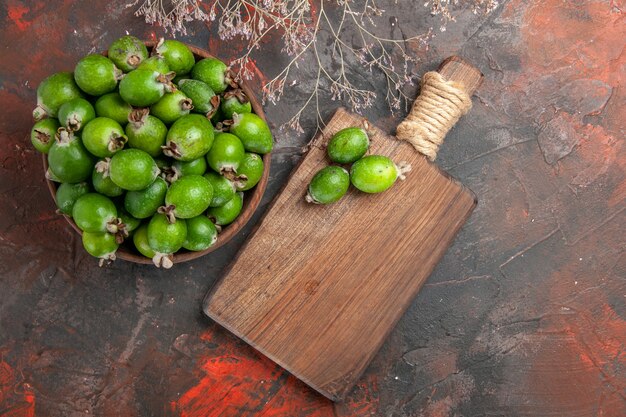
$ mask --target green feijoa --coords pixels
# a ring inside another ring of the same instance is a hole
[[[183,161],[190,161],[204,156],[211,148],[214,138],[213,126],[204,116],[197,114],[188,114],[175,121],[168,131],[166,142],[166,147],[162,149],[165,155]]]
[[[125,131],[128,141],[127,145],[131,148],[143,150],[151,156],[156,157],[162,154],[162,148],[165,144],[167,133],[167,128],[163,122],[156,117],[149,114],[149,109],[145,108],[133,109],[129,117],[129,122],[126,126]]]
[[[50,148],[48,154],[48,162],[50,170],[61,182],[74,183],[82,182],[90,178],[95,162],[95,160],[83,145],[82,141],[71,132],[63,128],[59,128],[54,142]]]
[[[171,184],[166,194],[165,201],[165,207],[161,211],[166,212],[173,221],[173,217],[185,219],[191,218],[200,215],[209,207],[213,194],[212,186],[208,179],[200,175],[188,175],[180,178]]]
[[[157,165],[150,155],[143,151],[138,149],[126,149],[116,153],[111,159],[110,164],[110,176],[114,183],[126,190],[135,191],[144,189],[153,183],[159,172]]]
[[[123,194],[124,190],[113,182],[110,177],[109,167],[110,163],[110,158],[106,158],[97,162],[92,173],[92,183],[95,190],[99,193],[109,197],[116,197]]]
[[[131,105],[125,102],[117,92],[113,92],[104,95],[97,99],[95,103],[95,111],[97,116],[102,117],[106,117],[114,120],[123,126],[127,123],[130,114],[133,109]]]
[[[158,267],[170,268],[173,264],[172,258],[172,254],[181,249],[185,241],[187,233],[186,221],[182,219],[177,219],[173,224],[169,221],[168,217],[162,214],[155,214],[148,224],[147,233],[149,246],[156,252],[153,258],[153,263]]]
[[[271,152],[273,145],[273,140],[271,132],[266,122],[261,118],[255,114],[251,113],[233,113],[233,123],[230,128],[230,132],[239,138],[243,144],[246,151],[255,153],[264,154]]]
[[[64,214],[70,216],[72,215],[72,211],[74,204],[78,198],[85,194],[87,194],[90,190],[89,184],[85,182],[84,182],[74,184],[68,183],[61,183],[56,192],[55,201],[59,211]]]
[[[171,71],[165,59],[161,56],[156,56],[152,56],[146,59],[140,63],[137,69],[146,69],[156,71],[162,74],[167,74]]]
[[[219,207],[224,205],[234,197],[236,192],[235,184],[227,178],[212,171],[210,171],[203,175],[208,179],[212,186],[213,190],[213,196],[209,205],[209,207]]]
[[[119,246],[116,240],[116,236],[110,233],[104,232],[82,232],[82,240],[83,246],[88,253],[93,256],[100,259],[100,267],[107,261],[114,261],[116,258],[116,252]]]
[[[81,130],[83,126],[96,117],[94,109],[90,102],[82,98],[75,98],[61,105],[58,111],[58,118],[62,126],[72,131],[77,132]]]
[[[228,66],[217,58],[206,58],[196,62],[191,71],[192,78],[203,82],[209,85],[214,92],[219,94],[225,91],[229,84],[230,80],[227,74],[228,72]]]
[[[124,207],[126,211],[134,217],[140,219],[148,218],[155,214],[160,206],[164,204],[168,187],[166,181],[159,177],[157,177],[152,184],[143,190],[127,192],[124,198]]]
[[[187,220],[187,234],[185,242],[183,244],[183,248],[192,251],[199,251],[206,250],[216,242],[218,237],[218,232],[216,227],[210,219],[204,215],[200,215]]]
[[[86,56],[79,61],[76,66],[74,72],[74,79],[81,90],[93,96],[98,96],[114,91],[118,83],[124,73],[108,58],[99,54],[92,54]]]
[[[377,155],[370,155],[364,157],[353,164],[350,173],[350,178],[353,185],[361,191],[368,193],[377,193],[382,192],[390,188],[398,178],[405,179],[403,174],[411,170],[410,165],[403,163],[398,166],[388,157]]]
[[[147,232],[148,226],[147,224],[143,224],[134,232],[133,237],[133,242],[135,246],[139,253],[148,258],[152,258],[157,254],[150,246],[148,240]]]
[[[157,54],[163,57],[167,63],[171,71],[175,72],[177,74],[186,74],[190,72],[195,63],[195,59],[190,49],[184,43],[174,40],[165,40],[161,38],[154,49],[153,54]]]
[[[141,224],[141,220],[134,217],[123,208],[118,206],[118,216],[124,226],[124,230],[126,237],[131,236]]]
[[[350,127],[338,131],[330,140],[327,147],[327,152],[331,161],[341,164],[350,164],[355,162],[364,156],[369,147],[369,139],[365,130],[357,127]]]
[[[89,152],[96,156],[102,158],[111,156],[123,148],[127,141],[127,138],[121,125],[112,119],[104,117],[97,117],[86,124],[81,135],[83,143]]]
[[[245,93],[240,89],[235,89],[225,93],[220,106],[225,119],[231,119],[234,113],[242,114],[243,113],[249,113],[253,110],[249,99]]]
[[[212,207],[207,210],[207,214],[210,219],[213,220],[216,225],[224,226],[232,223],[241,212],[243,205],[243,192],[237,192],[232,199],[225,204],[219,207]]]
[[[60,125],[56,118],[47,118],[36,122],[31,130],[31,141],[35,149],[40,152],[46,154],[48,153],[50,148],[53,144],[56,133]]]
[[[348,189],[350,184],[350,180],[348,171],[341,167],[337,166],[327,166],[316,173],[313,177],[309,185],[306,197],[307,202],[319,204],[329,204],[337,201],[344,196]]]
[[[148,50],[141,40],[131,35],[127,35],[115,40],[110,46],[108,50],[108,56],[115,64],[118,68],[125,72],[131,71],[137,68],[142,61],[148,58]]]
[[[75,98],[83,97],[82,92],[76,84],[72,73],[68,72],[60,72],[52,75],[43,80],[39,85],[37,89],[37,105],[33,112],[33,118],[37,121],[47,117],[56,117],[59,107],[64,103]]]
[[[147,107],[159,101],[164,94],[175,90],[175,86],[171,82],[170,75],[164,75],[152,70],[142,69],[138,69],[130,72],[120,81],[119,88],[120,95],[124,101],[133,106],[138,107]]]
[[[237,179],[235,183],[238,191],[246,191],[257,185],[263,175],[264,169],[263,159],[259,155],[252,153],[246,153],[239,166],[237,173]]]
[[[72,216],[76,224],[82,231],[91,232],[105,232],[116,233],[118,224],[117,211],[115,204],[108,197],[95,193],[86,193],[76,200],[72,209]]]
[[[191,161],[174,161],[171,167],[175,170],[179,177],[189,175],[202,175],[206,172],[207,166],[206,158],[202,157]]]
[[[190,79],[183,79],[178,82],[179,89],[188,97],[192,100],[193,104],[192,112],[204,114],[211,117],[218,107],[220,99],[208,85],[202,81]]]
[[[212,169],[221,174],[228,173],[236,173],[239,166],[245,155],[245,150],[243,145],[237,136],[229,133],[217,133],[214,138],[213,144],[206,156],[208,164]]]
[[[170,93],[166,93],[161,99],[150,107],[150,113],[154,116],[158,118],[166,124],[170,125],[181,117],[190,113],[190,112],[193,107],[192,100],[187,97],[182,91],[178,90]]]

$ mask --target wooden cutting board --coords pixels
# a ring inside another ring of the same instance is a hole
[[[309,181],[318,170],[329,164],[325,151],[326,142],[338,130],[353,126],[362,126],[364,119],[340,108],[317,138],[312,143],[309,150],[223,277],[206,296],[203,309],[207,315],[328,398],[338,401],[353,386],[415,296],[476,204],[476,198],[470,191],[415,151],[412,146],[370,126],[371,153],[389,156],[396,162],[407,161],[413,166],[405,181],[398,181],[391,190],[375,195],[368,195],[351,188],[342,200],[327,206],[306,203],[304,198]],[[466,86],[471,95],[482,79],[480,72],[457,57],[443,63],[439,71],[446,79],[457,79]]]

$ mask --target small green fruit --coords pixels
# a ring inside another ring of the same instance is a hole
[[[167,217],[162,214],[155,214],[149,222],[147,230],[147,234],[149,246],[156,252],[153,258],[153,263],[158,267],[163,267],[167,269],[173,267],[172,254],[179,250],[185,242],[187,234],[186,220],[180,219],[174,223],[170,223]]]
[[[124,199],[124,206],[126,211],[134,217],[140,219],[144,219],[150,217],[156,213],[159,207],[163,205],[165,201],[165,197],[168,187],[166,181],[159,177],[157,177],[153,183],[143,190],[127,192]]]
[[[264,170],[264,166],[262,158],[258,155],[253,153],[246,153],[238,168],[237,172],[238,174],[235,183],[238,191],[246,191],[256,186],[262,177]]]
[[[327,147],[327,151],[331,161],[341,164],[347,164],[354,163],[365,155],[369,147],[369,139],[366,131],[360,128],[351,127],[340,130],[330,140]]]
[[[165,155],[183,161],[190,161],[204,156],[211,148],[214,138],[213,126],[206,118],[198,114],[190,114],[182,117],[173,124],[167,134],[166,147],[162,149]]]
[[[91,54],[81,59],[76,66],[74,72],[74,78],[78,86],[85,92],[94,96],[99,96],[113,91],[117,87],[118,81],[122,78],[123,72],[115,66],[115,64],[107,57],[97,54]]]
[[[182,91],[177,90],[170,93],[166,93],[161,99],[150,107],[150,111],[152,115],[158,118],[166,124],[169,125],[173,123],[181,117],[190,113],[193,108],[192,100],[187,97]]]
[[[96,115],[100,117],[106,117],[114,120],[124,127],[128,121],[128,119],[130,114],[133,109],[131,105],[125,102],[117,92],[113,92],[104,95],[96,100],[95,107]]]
[[[135,191],[144,189],[153,183],[159,172],[157,165],[150,155],[143,151],[138,149],[126,149],[116,153],[111,159],[110,164],[110,176],[113,182],[125,190]]]
[[[74,204],[72,211],[72,216],[76,224],[82,231],[91,232],[104,232],[117,233],[119,223],[117,216],[117,210],[114,203],[108,197],[95,193],[87,193],[78,198]]]
[[[39,85],[37,89],[37,106],[33,111],[33,118],[37,121],[47,117],[56,117],[59,107],[64,103],[75,98],[83,97],[82,92],[76,84],[72,73],[68,72],[60,72],[52,75],[43,80]]]
[[[100,259],[99,265],[102,266],[106,262],[110,262],[116,260],[116,252],[119,246],[116,240],[116,236],[110,233],[90,232],[82,232],[82,242],[85,249],[89,254]]]
[[[161,37],[155,48],[153,54],[158,54],[164,58],[171,71],[175,72],[177,74],[186,74],[190,72],[195,63],[195,59],[193,54],[187,46],[181,42],[174,40],[165,40]]]
[[[361,191],[368,193],[377,193],[382,192],[390,188],[398,178],[403,179],[405,178],[403,174],[411,170],[410,165],[404,163],[399,166],[387,157],[378,155],[369,155],[357,161],[352,165],[350,173],[350,178],[353,185]]]
[[[167,74],[171,71],[165,59],[161,56],[152,56],[148,58],[141,62],[137,69],[146,69],[158,72],[162,74]]]
[[[92,175],[92,181],[95,191],[109,197],[116,197],[121,195],[125,192],[121,187],[117,186],[111,179],[109,170],[110,162],[110,158],[105,158],[96,163]]]
[[[219,107],[220,99],[210,87],[205,83],[201,81],[190,79],[183,79],[178,82],[179,89],[188,97],[192,100],[193,104],[192,112],[207,115],[207,117],[211,117]]]
[[[230,81],[229,77],[227,77],[228,68],[226,64],[216,58],[206,58],[196,62],[191,71],[192,78],[203,82],[210,86],[215,93],[221,93],[225,91]]]
[[[137,250],[144,256],[148,258],[152,258],[157,254],[149,245],[147,233],[148,225],[144,224],[137,229],[133,235],[133,242]]]
[[[143,150],[151,156],[156,157],[162,154],[162,148],[165,144],[167,133],[167,128],[163,122],[155,116],[149,115],[149,109],[145,108],[133,110],[129,117],[129,122],[126,126],[125,131],[128,141],[127,145],[132,148]]]
[[[56,204],[60,212],[71,217],[73,206],[77,199],[83,195],[87,194],[90,190],[89,184],[85,182],[84,182],[74,184],[66,183],[61,183],[56,192],[55,199]]]
[[[212,171],[210,171],[203,175],[211,183],[213,190],[213,196],[209,205],[209,207],[219,207],[224,205],[234,197],[236,192],[235,184],[228,179]]]
[[[108,50],[108,56],[115,64],[118,68],[125,72],[131,71],[137,68],[142,61],[148,58],[148,52],[146,47],[141,40],[131,35],[127,35],[115,40],[110,46]]]
[[[159,101],[164,94],[176,90],[175,86],[171,82],[172,74],[164,75],[154,71],[143,69],[138,69],[130,72],[121,80],[119,87],[119,92],[123,100],[133,106],[138,107],[147,107]]]
[[[63,126],[69,130],[76,132],[80,131],[85,125],[96,117],[94,109],[90,102],[82,98],[75,98],[61,105],[58,111],[58,118],[62,126]]]
[[[48,153],[48,162],[50,170],[61,182],[74,183],[82,182],[90,178],[95,162],[94,158],[85,148],[81,140],[70,132],[63,128],[59,128],[55,140]]]
[[[243,144],[246,151],[255,153],[264,154],[271,152],[273,145],[273,140],[271,132],[265,121],[255,114],[249,113],[237,114],[239,113],[233,113],[233,123],[230,128],[230,132],[237,136]]]
[[[225,204],[219,207],[212,207],[207,210],[208,217],[217,225],[223,226],[232,223],[241,212],[243,205],[243,192],[237,192],[232,199]]]
[[[225,119],[231,119],[234,113],[242,114],[245,113],[249,113],[253,110],[249,99],[245,93],[240,89],[236,89],[231,91],[226,92],[220,106]]]
[[[167,214],[172,222],[177,220],[173,217],[187,219],[197,216],[204,212],[209,207],[213,194],[213,189],[209,180],[200,175],[189,175],[180,178],[171,184],[166,194],[165,201],[165,207],[160,208],[158,212]]]
[[[172,167],[178,177],[190,175],[202,175],[206,172],[207,166],[206,158],[202,157],[191,161],[174,161]]]
[[[308,191],[305,200],[310,203],[323,204],[329,204],[337,201],[343,197],[349,188],[350,182],[348,171],[341,167],[335,166],[327,166],[316,173],[309,184]]]
[[[47,154],[54,141],[57,130],[60,126],[59,122],[53,118],[46,118],[35,123],[31,130],[31,141],[36,150],[42,153]]]
[[[236,173],[239,166],[244,157],[245,151],[244,146],[237,136],[229,133],[217,133],[214,138],[214,141],[212,146],[206,157],[208,164],[212,169],[221,174],[228,172],[231,173]]]
[[[216,227],[210,219],[203,215],[201,215],[187,220],[187,236],[185,241],[183,244],[183,248],[192,251],[200,251],[205,250],[212,246],[217,241],[218,235],[218,231]]]
[[[97,117],[85,125],[82,134],[83,145],[94,155],[102,158],[111,156],[123,148],[127,141],[127,138],[120,124],[113,120],[105,117]]]

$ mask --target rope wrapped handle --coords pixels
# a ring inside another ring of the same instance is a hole
[[[408,116],[397,127],[396,135],[398,139],[407,141],[412,144],[415,149],[433,162],[436,158],[439,148],[448,132],[462,116],[466,114],[472,107],[471,95],[482,82],[482,73],[470,63],[458,57],[452,57],[443,62],[438,72],[428,72],[422,77],[420,94],[416,99]]]

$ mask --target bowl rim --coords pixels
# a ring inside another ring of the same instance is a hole
[[[172,259],[174,264],[186,262],[203,256],[216,250],[230,241],[248,222],[258,207],[268,184],[271,161],[271,153],[262,155],[264,167],[263,175],[255,187],[250,190],[244,192],[246,195],[241,212],[234,222],[224,226],[223,231],[219,233],[217,241],[214,245],[202,251],[184,251],[173,254]],[[139,264],[152,264],[152,259],[132,251],[121,244],[116,253],[116,258]],[[250,100],[253,112],[265,121],[267,121],[262,107],[249,85],[243,80],[237,83]],[[196,60],[215,57],[203,49],[184,43],[192,52]],[[46,177],[46,182],[53,201],[56,201],[57,184]],[[82,235],[81,231],[69,215],[61,214],[75,231]],[[148,40],[150,41],[142,41],[148,49],[154,48],[158,41]],[[42,154],[44,173],[48,170],[47,154]],[[101,53],[106,56],[108,51]]]

